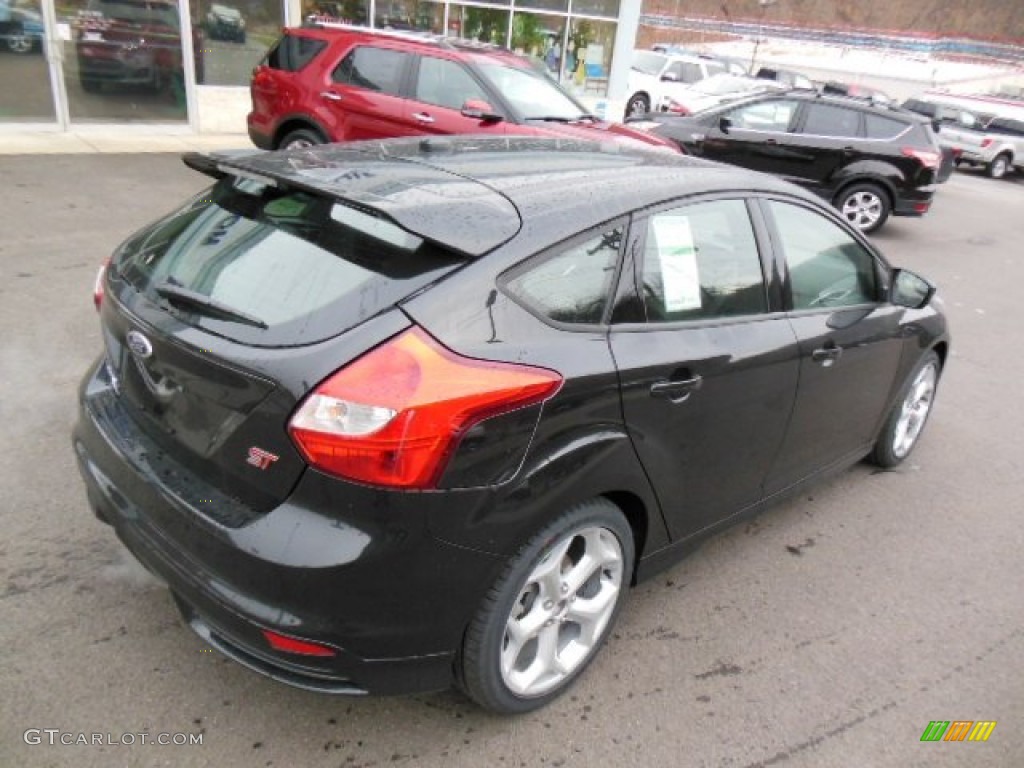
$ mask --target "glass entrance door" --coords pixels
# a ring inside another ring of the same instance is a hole
[[[58,26],[63,28],[63,77],[67,95],[68,113],[71,122],[186,122],[187,112],[179,6],[177,0],[60,0],[57,4]],[[202,42],[195,41],[194,49],[201,62]]]
[[[44,52],[44,22],[40,0],[0,0],[0,122],[53,122],[57,120],[49,69]]]

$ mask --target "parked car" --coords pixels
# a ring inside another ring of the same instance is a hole
[[[566,690],[592,660],[615,622],[629,586],[674,562],[702,538],[867,455],[883,468],[904,462],[923,433],[950,344],[946,321],[929,282],[891,266],[874,246],[816,198],[773,177],[672,154],[562,138],[469,136],[354,143],[275,153],[243,152],[187,156],[186,163],[214,179],[213,187],[124,241],[96,282],[104,349],[82,381],[73,445],[91,505],[136,556],[168,584],[187,622],[210,646],[256,671],[295,686],[339,695],[444,689],[454,682],[483,706],[505,714],[536,709]]]
[[[246,42],[246,22],[239,9],[231,6],[213,3],[206,17],[206,32],[209,39],[227,40],[242,43]]]
[[[6,0],[1,0],[0,5],[0,44],[11,53],[22,54],[42,51],[44,31],[42,16],[34,9],[10,5]]]
[[[96,92],[106,83],[115,87],[128,86],[142,86],[158,91],[173,87],[183,88],[183,61],[178,4],[173,0],[89,0],[87,7],[76,19],[75,46],[79,81],[84,91]],[[197,79],[201,81],[203,76],[202,33],[196,26],[193,31],[193,44]]]
[[[1001,178],[1014,169],[1024,172],[1024,120],[999,117],[980,118],[962,111],[957,122],[943,122],[939,134],[942,140],[957,151],[957,164],[984,168],[987,175],[993,178]]]
[[[711,54],[690,48],[684,45],[670,44],[656,44],[651,46],[651,50],[669,55],[678,54],[688,55],[718,62],[723,64],[729,74],[740,76],[748,76],[749,68],[745,61],[734,57]]]
[[[690,85],[715,74],[725,73],[729,70],[725,64],[710,58],[686,54],[659,53],[655,51],[635,50],[633,54],[633,59],[629,73],[626,89],[628,95],[624,118],[637,117],[648,112],[665,97],[669,97]]]
[[[776,82],[786,87],[790,88],[808,90],[816,90],[814,83],[806,76],[801,73],[789,70],[761,66],[754,76],[759,79],[763,79]]]
[[[419,135],[474,133],[497,135],[517,134],[610,140],[675,151],[672,142],[596,118],[546,74],[539,73],[530,59],[495,46],[424,34],[330,25],[287,29],[254,72],[251,84],[252,109],[248,116],[249,135],[254,144],[262,149],[293,148],[331,142]]]
[[[833,203],[847,220],[867,234],[882,226],[890,215],[923,216],[929,209],[938,179],[947,177],[952,167],[952,155],[943,155],[927,118],[899,109],[882,107],[851,99],[824,96],[812,91],[795,90],[782,93],[761,94],[686,117],[657,113],[628,124],[674,140],[686,153],[775,174],[809,189]]]
[[[733,101],[749,96],[753,93],[783,89],[785,87],[771,81],[722,73],[710,76],[683,89],[678,90],[669,96],[663,97],[657,111],[669,112],[673,114],[684,115],[694,114],[727,102]]]

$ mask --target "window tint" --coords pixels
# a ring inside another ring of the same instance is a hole
[[[812,103],[808,107],[803,133],[810,135],[833,137],[856,137],[860,135],[859,124],[859,111],[831,105]]]
[[[355,49],[348,54],[334,72],[332,77],[335,82],[392,94],[399,94],[404,65],[408,55],[397,51],[364,46]]]
[[[877,115],[870,113],[864,113],[865,120],[866,132],[867,137],[873,139],[892,139],[906,131],[907,125],[900,121]]]
[[[270,68],[287,71],[297,71],[301,69],[326,48],[326,42],[295,35],[284,35],[267,56],[267,64]]]
[[[388,222],[325,197],[260,185],[256,182],[227,177],[184,208],[140,232],[121,247],[111,269],[141,292],[155,296],[158,285],[166,283],[211,299],[265,323],[266,329],[188,313],[184,320],[236,340],[273,346],[309,343],[335,335],[391,305],[450,270],[459,263],[453,256]]]
[[[788,131],[798,105],[796,101],[786,100],[769,100],[761,101],[738,108],[728,114],[734,127],[753,130],[783,132]]]
[[[592,324],[601,322],[608,297],[624,230],[616,228],[578,243],[529,265],[525,271],[518,271],[504,284],[507,291],[541,314],[553,320],[566,323]]]
[[[722,200],[695,204],[656,214],[648,220],[642,272],[644,301],[648,322],[665,322],[763,313],[767,307],[763,275],[751,223],[744,202],[740,200]]]
[[[470,99],[488,101],[481,88],[467,71],[460,65],[453,61],[431,57],[421,57],[414,94],[415,100],[456,110],[460,110],[465,102]]]
[[[875,261],[871,254],[841,228],[821,215],[810,210],[786,203],[771,201],[769,205],[775,221],[788,267],[793,306],[796,310],[848,306],[873,302],[877,299]]]

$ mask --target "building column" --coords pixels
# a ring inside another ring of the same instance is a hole
[[[627,99],[626,91],[629,71],[636,42],[642,3],[626,1],[620,3],[620,9],[613,50],[607,97],[611,100],[617,101]]]

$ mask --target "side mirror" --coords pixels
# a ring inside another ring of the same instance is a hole
[[[732,119],[726,116],[722,116],[719,121],[718,126],[722,133],[728,134],[733,124]]]
[[[660,77],[660,80],[664,82],[679,82],[679,77],[675,73],[667,72]]]
[[[893,305],[914,309],[920,309],[924,307],[930,302],[936,291],[936,287],[925,279],[907,270],[897,269],[892,274],[892,282],[890,292],[890,300]]]
[[[484,122],[498,122],[504,120],[503,116],[495,112],[492,106],[488,103],[484,101],[475,99],[470,99],[465,101],[461,109],[461,114],[468,118],[480,120]]]

